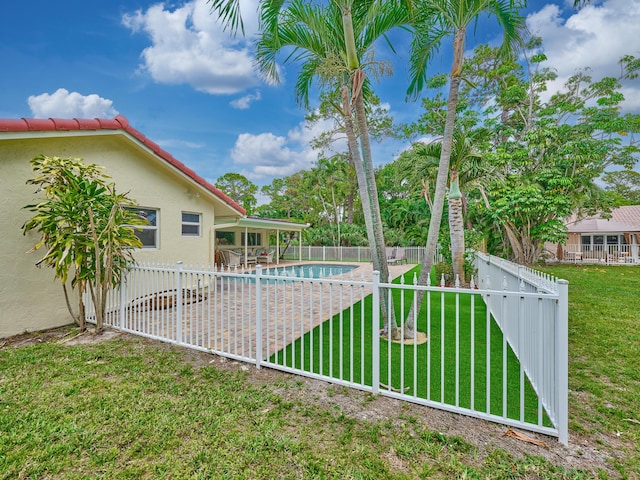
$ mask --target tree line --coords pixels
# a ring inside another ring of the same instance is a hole
[[[561,242],[567,238],[563,218],[577,212],[586,215],[623,205],[640,204],[640,174],[632,168],[637,164],[639,117],[621,113],[621,81],[635,78],[639,67],[638,60],[630,56],[621,57],[619,77],[591,79],[587,67],[570,78],[559,92],[546,98],[546,85],[557,78],[552,66],[547,66],[540,38],[529,38],[523,50],[524,61],[501,59],[497,49],[480,44],[466,60],[463,70],[464,81],[456,108],[457,122],[453,135],[445,216],[450,222],[441,222],[438,241],[450,253],[452,231],[464,232],[466,247],[483,247],[491,253],[531,264],[542,256],[545,242]],[[341,126],[337,121],[335,130],[313,140],[321,153],[313,167],[273,181],[259,190],[270,201],[256,207],[257,186],[239,174],[226,174],[215,183],[226,192],[234,192],[251,214],[261,217],[284,218],[312,224],[305,232],[304,242],[312,245],[359,246],[368,244],[356,176],[347,152],[334,152],[330,148]],[[372,136],[380,141],[390,137],[414,140],[399,156],[375,170],[384,237],[387,245],[426,245],[447,109],[443,88],[448,81],[445,75],[426,80],[427,94],[422,99],[423,113],[414,123],[395,126],[374,96],[371,103]],[[325,97],[322,106],[308,115],[309,122],[328,118]]]

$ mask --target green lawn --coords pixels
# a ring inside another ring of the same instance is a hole
[[[545,272],[569,280],[569,399],[570,433],[593,435],[603,444],[614,445],[617,453],[614,463],[625,478],[640,478],[640,267],[567,265],[544,268]]]
[[[521,412],[520,365],[512,350],[503,339],[503,335],[495,322],[487,318],[485,305],[479,295],[432,292],[425,295],[417,326],[419,331],[428,332],[429,341],[420,345],[402,345],[382,339],[380,343],[380,382],[420,398],[502,416],[504,412],[509,418],[518,419],[523,415],[526,422],[538,424],[538,399],[529,382],[525,380],[524,405]],[[370,386],[372,381],[372,364],[371,295],[364,300],[364,315],[361,301],[336,315],[272,356],[270,360],[278,364]],[[408,312],[414,293],[407,289],[403,301],[399,290],[394,290],[394,306],[399,320],[405,317],[399,314],[402,308]],[[487,409],[487,381],[490,382],[490,405]],[[442,301],[445,305],[444,327],[441,314]],[[543,414],[543,425],[551,426],[549,419]],[[506,397],[503,403],[503,387],[506,374]],[[406,275],[411,279],[417,267]],[[487,376],[487,355],[490,366]],[[456,301],[459,305],[456,317]],[[487,343],[487,330],[490,339]]]
[[[561,449],[545,460],[537,456],[515,455],[498,448],[475,447],[467,440],[427,429],[424,414],[407,414],[411,409],[400,406],[396,416],[387,420],[359,419],[330,404],[314,403],[314,390],[302,397],[306,385],[294,376],[280,376],[267,369],[227,370],[217,357],[143,339],[118,339],[96,344],[71,346],[53,341],[37,341],[25,347],[0,346],[0,479],[31,478],[81,479],[196,478],[481,478],[640,478],[640,346],[639,317],[640,267],[545,267],[548,272],[570,281],[569,377],[570,387],[570,438],[575,454],[593,458],[586,448],[599,450],[614,470],[568,471],[558,466],[565,454]],[[364,410],[375,398],[327,385],[327,392],[340,397],[350,396]]]

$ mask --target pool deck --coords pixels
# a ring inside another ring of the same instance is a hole
[[[328,283],[304,281],[287,283],[265,284],[262,289],[262,359],[268,358],[312,329],[341,312],[371,293],[370,286],[351,286],[350,282],[371,282],[373,269],[372,263],[344,262],[288,262],[280,262],[279,267],[288,267],[303,264],[314,264],[357,265],[356,269],[344,274],[328,277],[332,280],[345,280],[344,284],[338,282]],[[183,320],[180,326],[180,343],[186,343],[218,353],[253,359],[257,357],[257,340],[255,320],[257,315],[257,302],[253,284],[238,284],[233,277],[218,277],[203,300],[182,306]],[[170,320],[174,315],[174,308],[159,310],[148,310],[125,320],[126,328],[150,333],[155,336],[176,340],[177,326]],[[391,280],[397,278],[413,268],[415,264],[395,264],[389,266]],[[414,278],[406,278],[404,283],[412,283]],[[250,272],[255,269],[249,269],[244,272]]]

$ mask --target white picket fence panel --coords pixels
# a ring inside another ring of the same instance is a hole
[[[277,369],[416,403],[559,437],[562,443],[567,443],[567,326],[566,285],[559,281],[554,291],[505,290],[492,285],[469,289],[414,285],[410,279],[399,284],[381,283],[377,271],[368,279],[328,272],[329,278],[300,278],[293,270],[267,271],[259,266],[252,272],[222,270],[206,267],[186,267],[178,265],[138,265],[131,268],[121,286],[109,293],[105,323],[116,329],[220,355],[241,361]],[[381,305],[390,305],[393,294],[396,307],[405,312],[419,290],[423,291],[426,308],[415,321],[430,337],[422,346],[415,339],[402,346],[380,337]],[[95,319],[90,304],[86,301],[88,321]],[[535,393],[532,401],[526,392],[534,389]],[[495,324],[506,334],[496,334]]]

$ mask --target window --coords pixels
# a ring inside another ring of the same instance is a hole
[[[591,236],[583,235],[581,237],[582,249],[585,250],[591,250]]]
[[[148,224],[143,226],[136,226],[134,230],[136,235],[142,243],[142,248],[158,248],[158,223],[157,221],[158,213],[157,209],[139,208],[130,209],[139,215],[138,216],[147,220]]]
[[[216,231],[216,236],[217,244],[220,245],[235,245],[235,232],[229,231]]]
[[[248,233],[248,239],[247,246],[260,246],[262,245],[261,238],[261,233]],[[245,235],[243,232],[241,235],[241,245],[244,246],[245,244]]]
[[[182,236],[200,236],[201,214],[195,213],[182,212]]]

